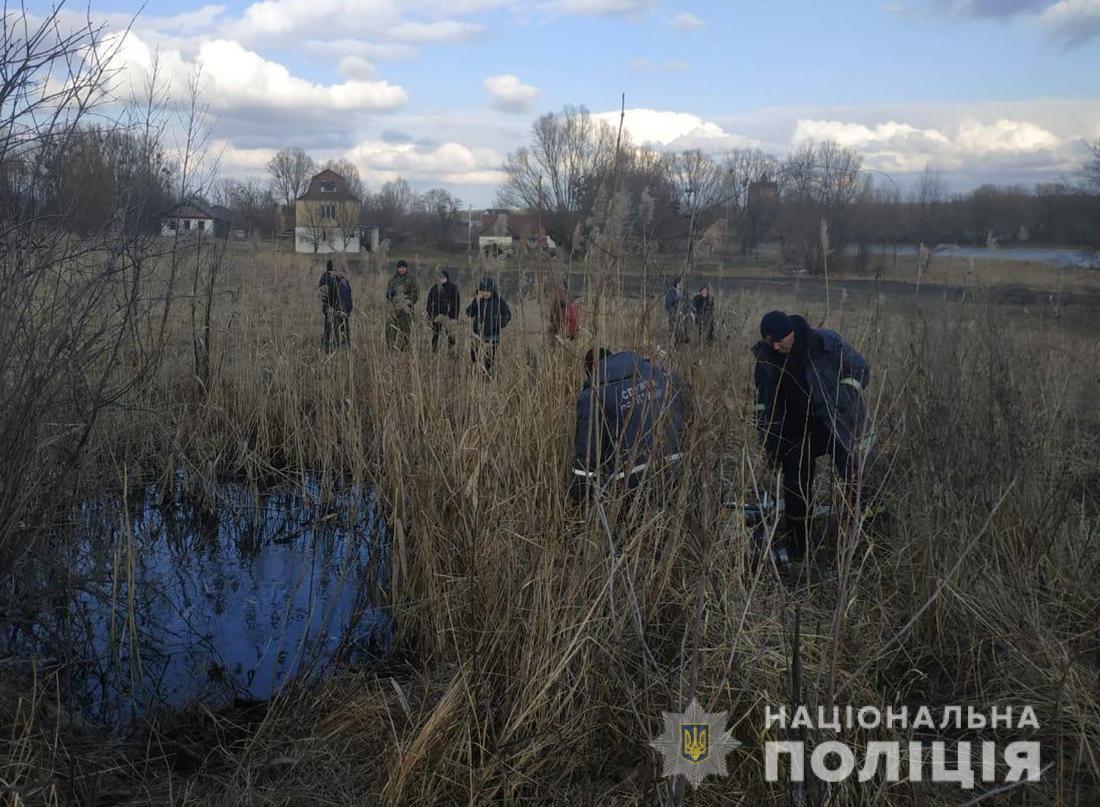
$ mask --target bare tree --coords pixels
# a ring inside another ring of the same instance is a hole
[[[1084,170],[1084,180],[1086,189],[1094,193],[1100,194],[1100,137],[1088,146],[1091,153],[1091,157],[1086,163]]]
[[[359,170],[356,165],[346,158],[330,159],[323,164],[322,169],[332,170],[344,177],[347,185],[348,192],[360,202],[366,197],[366,187],[361,178]]]
[[[79,238],[67,227],[77,203],[69,195],[74,185],[58,173],[64,163],[56,158],[89,137],[85,123],[97,104],[111,97],[111,61],[121,40],[105,38],[103,28],[90,23],[69,28],[60,5],[39,17],[24,11],[3,11],[0,53],[0,267],[0,575],[35,549],[29,525],[51,517],[48,505],[69,482],[104,410],[125,405],[126,397],[154,371],[161,354],[173,289],[172,274],[153,296],[146,291],[156,240],[143,223],[158,215],[162,186],[145,180],[161,173],[158,120],[160,94],[151,90],[144,125],[138,108],[128,131],[95,134],[98,143],[118,152],[120,171],[98,191],[103,218],[85,221]]]
[[[459,220],[459,213],[463,206],[463,202],[445,189],[435,188],[424,193],[417,199],[417,206],[429,219],[432,223],[436,240],[439,246],[445,246],[451,225]]]
[[[592,117],[585,107],[566,106],[560,113],[549,113],[538,118],[532,126],[532,144],[508,155],[503,166],[505,179],[497,194],[501,206],[546,211],[550,231],[559,242],[573,246],[574,234],[587,213],[596,207],[596,200],[602,186],[611,175],[615,162],[616,132],[609,125]]]
[[[384,184],[378,193],[372,199],[373,214],[378,225],[384,230],[391,230],[399,225],[413,209],[415,201],[415,195],[408,183],[399,177],[395,180]]]
[[[276,196],[288,209],[292,209],[295,201],[308,187],[309,181],[315,172],[315,163],[305,151],[299,148],[287,148],[280,151],[269,161],[267,166],[271,177],[272,189]]]

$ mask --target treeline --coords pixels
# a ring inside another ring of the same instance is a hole
[[[86,237],[107,230],[137,234],[157,231],[161,214],[172,204],[179,166],[162,149],[160,134],[141,127],[109,126],[79,124],[63,131],[65,136],[58,136],[53,127],[49,132],[27,132],[7,139],[4,157],[0,162],[0,217],[14,220],[47,219],[65,231]]]
[[[532,128],[531,143],[507,156],[497,204],[539,210],[551,236],[577,253],[606,242],[647,259],[656,255],[694,253],[752,254],[763,242],[778,244],[784,260],[814,271],[822,267],[825,254],[843,256],[850,245],[1030,243],[1096,248],[1100,243],[1100,143],[1093,146],[1093,159],[1079,178],[1029,188],[986,185],[966,194],[951,194],[941,176],[929,170],[905,190],[888,174],[866,168],[861,153],[832,142],[804,143],[783,159],[757,149],[737,149],[719,157],[695,149],[672,154],[632,144],[627,133],[591,116],[583,107],[570,107],[538,117]]]

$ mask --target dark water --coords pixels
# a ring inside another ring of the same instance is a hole
[[[314,681],[328,672],[336,661],[380,654],[387,644],[392,627],[380,605],[385,573],[385,531],[369,491],[353,486],[326,495],[311,478],[300,489],[253,494],[241,486],[221,486],[202,508],[187,494],[181,477],[167,497],[154,485],[124,503],[120,498],[89,503],[79,510],[71,558],[72,582],[67,611],[56,625],[40,625],[40,642],[67,645],[60,654],[72,708],[95,722],[123,723],[154,708],[177,708],[199,700],[215,707],[241,699],[269,699],[291,682]]]

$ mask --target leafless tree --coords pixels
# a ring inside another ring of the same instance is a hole
[[[592,117],[585,107],[566,106],[560,113],[549,113],[538,118],[532,126],[532,143],[508,155],[503,166],[505,179],[497,194],[500,206],[542,210],[546,212],[550,230],[556,239],[571,246],[578,225],[589,211],[595,209],[597,196],[614,168],[616,133],[609,125]]]
[[[267,165],[271,178],[273,192],[287,209],[293,209],[295,200],[307,190],[309,181],[315,172],[315,163],[305,151],[299,148],[286,148],[274,155]]]
[[[428,219],[431,223],[435,238],[439,246],[444,246],[451,225],[459,220],[459,213],[463,207],[462,201],[445,189],[435,188],[420,195],[417,201],[417,207]]]
[[[117,133],[99,129],[99,142],[125,149],[123,169],[99,190],[102,219],[85,221],[79,236],[69,229],[75,202],[68,195],[74,186],[59,174],[63,163],[55,158],[88,138],[88,117],[111,98],[112,61],[120,40],[105,37],[103,28],[89,22],[74,28],[63,22],[61,5],[38,17],[23,10],[3,12],[0,52],[0,264],[0,574],[5,574],[34,548],[30,525],[50,517],[49,509],[35,510],[42,503],[48,504],[70,482],[103,411],[126,405],[127,396],[155,370],[161,354],[173,287],[172,274],[153,296],[147,288],[157,241],[146,225],[162,200],[146,176],[160,174],[161,93],[150,89],[146,108],[132,107],[133,118],[105,109],[98,120],[116,120]]]
[[[339,174],[345,179],[349,193],[361,202],[366,197],[366,187],[361,178],[358,167],[345,157],[338,159],[330,159],[323,164],[322,169],[332,170]]]

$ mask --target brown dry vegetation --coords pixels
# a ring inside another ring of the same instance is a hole
[[[314,269],[296,258],[260,254],[236,260],[219,280],[208,389],[194,379],[190,325],[181,307],[158,375],[101,419],[79,483],[58,510],[122,478],[158,478],[184,467],[208,479],[292,480],[309,468],[373,483],[383,498],[392,535],[392,602],[398,630],[391,657],[378,667],[344,668],[319,688],[291,693],[260,711],[165,713],[130,732],[89,727],[64,714],[57,676],[6,667],[0,701],[0,777],[11,803],[414,804],[655,804],[669,793],[649,741],[660,731],[662,710],[679,710],[693,694],[710,709],[728,710],[742,747],[729,756],[730,778],[709,781],[689,799],[693,804],[786,804],[787,787],[763,781],[764,707],[790,703],[794,611],[800,612],[801,699],[807,705],[1035,706],[1047,772],[1041,782],[1012,793],[1023,804],[1095,804],[1100,797],[1100,642],[1097,363],[1094,333],[1065,329],[1059,321],[982,303],[922,305],[885,299],[865,310],[835,299],[827,321],[861,349],[875,368],[871,392],[881,448],[878,471],[890,504],[890,517],[872,528],[846,517],[823,565],[840,570],[837,578],[790,590],[769,565],[751,568],[746,529],[722,504],[724,493],[775,484],[760,457],[751,423],[751,345],[760,312],[782,306],[820,318],[824,307],[786,294],[719,299],[720,341],[708,350],[687,349],[670,360],[693,386],[697,409],[686,478],[664,506],[607,501],[606,517],[567,504],[565,493],[581,354],[588,343],[647,350],[653,343],[640,302],[590,288],[584,298],[585,343],[567,349],[546,346],[534,293],[510,298],[515,312],[493,381],[474,371],[461,349],[458,361],[430,354],[422,321],[411,353],[389,353],[383,343],[382,275],[354,274],[353,348],[326,358],[318,347],[321,324]],[[809,789],[809,804],[956,804],[981,793],[925,784],[853,780]],[[65,535],[43,528],[25,574]],[[910,738],[892,729],[846,735],[848,742]],[[938,739],[1034,739],[1003,730]]]

